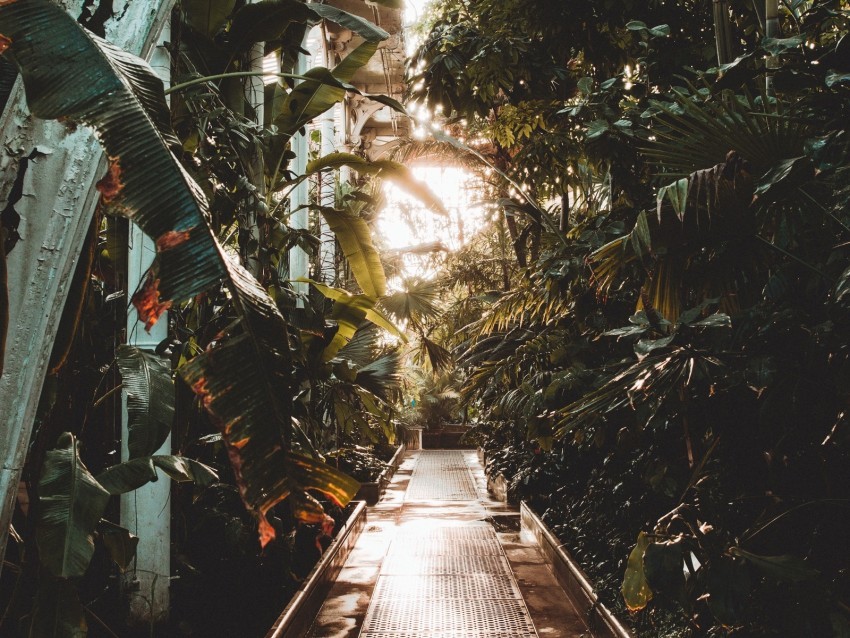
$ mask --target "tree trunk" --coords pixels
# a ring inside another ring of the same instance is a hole
[[[0,556],[4,555],[22,468],[54,340],[75,268],[99,194],[93,187],[105,168],[102,150],[89,130],[83,127],[72,128],[58,122],[38,120],[30,116],[25,104],[22,85],[18,80],[0,121],[0,163],[7,177],[0,185],[0,201],[8,202],[22,158],[31,157],[21,181],[23,188],[20,199],[12,203],[21,219],[19,230],[21,238],[7,255],[9,324],[4,370],[0,380],[0,439],[4,443],[0,482]],[[106,38],[120,47],[145,57],[149,55],[170,13],[174,0],[158,0],[152,3],[117,0],[113,5],[113,16],[104,25]],[[82,12],[83,1],[76,0],[68,11],[76,16]]]

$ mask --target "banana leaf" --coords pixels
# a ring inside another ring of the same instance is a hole
[[[36,526],[36,539],[42,564],[55,576],[65,578],[81,576],[85,573],[94,551],[94,530],[105,509],[110,497],[109,492],[103,488],[80,460],[77,440],[68,432],[59,437],[57,449],[47,451],[39,483],[39,508]]]
[[[0,31],[12,41],[6,53],[21,69],[30,111],[39,118],[78,120],[94,127],[110,159],[108,173],[98,185],[109,211],[132,219],[157,242],[158,258],[143,289],[133,299],[147,325],[151,325],[174,302],[190,298],[218,282],[225,273],[217,246],[206,223],[207,207],[199,189],[169,151],[169,146],[179,148],[179,143],[170,129],[170,118],[161,82],[146,63],[82,29],[62,8],[44,0],[20,0],[0,7]]]
[[[235,477],[244,501],[258,519],[261,545],[265,545],[275,537],[275,532],[266,515],[269,509],[295,491],[300,493],[309,488],[321,490],[344,505],[353,497],[358,488],[354,480],[317,461],[289,453],[285,448],[285,433],[269,398],[269,381],[267,372],[250,356],[254,346],[249,336],[244,334],[192,360],[180,369],[180,374],[199,396],[219,428],[230,455]]]
[[[325,112],[344,99],[347,88],[333,86],[334,82],[346,84],[350,82],[357,70],[366,65],[377,50],[377,43],[365,41],[347,56],[331,71],[321,67],[312,69],[305,74],[316,79],[306,80],[296,86],[282,99],[276,99],[273,108],[274,122],[283,134],[293,135],[308,122]],[[357,91],[352,85],[350,89]]]
[[[372,175],[390,181],[424,203],[432,210],[442,215],[449,215],[441,201],[426,184],[415,179],[407,167],[397,162],[390,160],[383,160],[371,161],[350,153],[335,152],[307,163],[306,175],[310,175],[321,171],[348,167],[362,174]]]
[[[98,534],[110,556],[122,573],[129,567],[136,555],[136,552],[139,541],[138,537],[125,528],[105,520],[101,520],[97,529]]]
[[[365,19],[333,6],[315,3],[305,3],[298,0],[264,0],[260,2],[246,4],[234,13],[229,33],[229,46],[235,50],[242,50],[256,42],[278,40],[291,23],[300,23],[312,26],[324,18],[350,30],[370,42],[382,41],[390,37],[387,32]]]
[[[389,34],[383,29],[369,21],[343,10],[329,4],[319,4],[311,1],[307,6],[324,19],[346,28],[365,39],[368,42],[379,42],[389,38]]]
[[[79,120],[94,126],[110,158],[109,174],[98,185],[111,212],[132,218],[156,243],[158,256],[141,291],[132,299],[148,328],[173,303],[193,296],[226,279],[243,332],[194,360],[181,372],[210,411],[222,423],[224,437],[246,506],[255,513],[261,524],[261,538],[265,544],[275,535],[265,519],[266,509],[302,486],[289,478],[288,455],[283,449],[294,427],[289,415],[291,363],[287,325],[274,302],[248,272],[224,253],[207,224],[208,206],[203,193],[168,149],[177,140],[169,128],[168,112],[161,83],[146,63],[85,32],[68,14],[46,0],[19,0],[0,6],[0,32],[10,38],[9,54],[21,69],[31,110],[40,117]],[[339,476],[339,487],[326,485],[329,476],[318,473],[317,484],[347,494],[350,484]]]
[[[349,342],[365,319],[407,343],[407,339],[403,332],[376,308],[376,299],[367,295],[354,295],[346,291],[328,286],[311,280],[306,280],[311,284],[325,297],[335,302],[334,312],[332,318],[340,324],[340,329],[332,341],[325,349],[323,356],[323,361],[327,361],[333,358],[341,348]],[[339,337],[344,334],[344,338]]]
[[[208,486],[217,480],[218,476],[215,470],[204,464],[184,457],[168,455],[156,455],[137,458],[112,466],[97,476],[98,483],[111,495],[120,495],[134,490],[149,482],[158,480],[157,467],[172,479],[178,482],[193,482],[200,486]]]
[[[171,376],[170,362],[165,358],[128,345],[120,345],[117,354],[117,362],[121,375],[123,386],[127,394],[128,432],[127,444],[130,459],[152,455],[161,447],[170,433],[174,414],[174,387]]]
[[[385,296],[387,284],[384,269],[378,252],[374,247],[371,231],[366,221],[362,218],[343,210],[339,210],[329,207],[316,207],[335,236],[348,262],[355,280],[366,295],[375,298]]]

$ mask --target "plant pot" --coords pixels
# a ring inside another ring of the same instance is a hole
[[[265,638],[295,638],[302,635],[309,627],[319,610],[329,590],[347,559],[366,523],[366,504],[361,501],[321,557],[267,634]]]
[[[589,628],[595,638],[635,638],[629,629],[610,612],[599,600],[587,576],[543,521],[530,509],[526,503],[522,501],[520,510],[521,514],[521,534],[532,537],[536,540],[554,575]]]

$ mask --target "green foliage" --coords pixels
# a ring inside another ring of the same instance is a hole
[[[171,431],[174,414],[174,394],[170,363],[165,359],[131,346],[123,345],[118,348],[117,363],[121,372],[123,387],[127,395],[128,426],[128,437],[127,444],[129,459],[148,456],[159,450]]]
[[[820,3],[788,3],[782,14],[784,37],[763,41],[757,13],[746,3],[731,3],[728,17],[737,60],[717,68],[711,6],[698,3],[535,3],[534,12],[521,2],[444,2],[411,70],[414,97],[442,106],[451,131],[512,182],[495,183],[491,191],[506,218],[488,229],[488,245],[514,248],[509,268],[464,278],[464,298],[445,312],[465,319],[444,343],[455,347],[463,394],[488,457],[488,470],[505,474],[511,498],[529,500],[590,573],[608,606],[636,610],[630,619],[638,635],[841,635],[848,592],[846,548],[838,518],[846,509],[849,445],[844,429],[848,208],[846,126],[850,105],[845,88],[834,81],[846,66],[834,53],[848,29],[846,9]],[[534,48],[566,63],[564,76],[544,70],[551,87],[509,81],[532,69],[546,69],[529,53],[515,63],[492,41],[502,36],[524,55]],[[451,260],[452,268],[485,260],[484,241]],[[765,55],[780,56],[770,92],[765,89]],[[554,86],[573,83],[577,91],[556,96]]]
[[[88,566],[94,551],[94,530],[104,511],[109,500],[109,493],[91,474],[80,459],[77,440],[66,432],[59,439],[57,449],[48,452],[39,482],[40,510],[37,531],[37,540],[41,562],[53,575],[63,578],[82,576]]]

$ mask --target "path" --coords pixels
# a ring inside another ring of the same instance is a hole
[[[309,638],[576,638],[589,635],[563,592],[550,573],[536,545],[520,541],[515,509],[488,497],[483,470],[474,451],[427,451],[410,452],[397,472],[383,499],[368,511],[367,525],[310,629]]]

